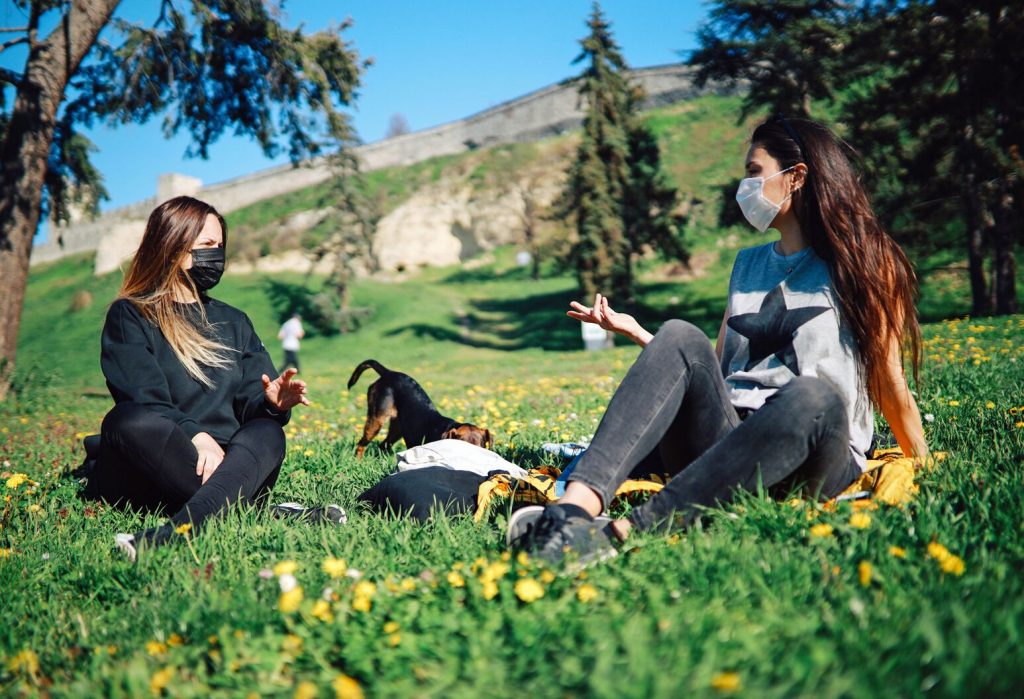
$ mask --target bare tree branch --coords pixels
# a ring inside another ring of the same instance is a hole
[[[30,41],[29,36],[24,36],[9,40],[0,45],[0,52],[2,52],[13,46],[24,43],[29,43]]]
[[[21,74],[6,68],[0,67],[0,82],[4,82],[15,85],[20,85],[23,75]]]

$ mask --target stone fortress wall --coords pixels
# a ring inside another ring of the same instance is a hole
[[[177,174],[160,175],[155,197],[107,212],[94,220],[85,220],[62,226],[50,226],[47,241],[34,247],[31,262],[36,264],[87,251],[96,251],[95,272],[100,274],[113,270],[138,246],[149,212],[160,202],[182,194],[199,197],[226,213],[270,197],[304,188],[329,179],[331,172],[322,159],[297,167],[288,164],[263,170],[226,181],[205,186],[197,179]],[[431,157],[460,153],[470,149],[504,143],[532,141],[578,128],[582,120],[575,80],[566,80],[492,107],[460,120],[360,146],[356,150],[365,171],[415,163]],[[693,70],[681,63],[633,70],[629,77],[646,92],[645,109],[722,91],[720,86],[711,85],[698,89],[693,82]]]

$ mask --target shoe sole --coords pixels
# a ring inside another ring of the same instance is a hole
[[[539,505],[529,505],[521,508],[515,511],[510,518],[506,533],[506,548],[513,548],[514,544],[522,535],[526,533],[526,528],[523,524],[523,520],[533,515],[542,513],[546,506]],[[594,518],[594,523],[600,525],[607,526],[613,521],[612,518],[605,515],[599,515]],[[593,561],[592,563],[597,563],[617,555],[617,551],[613,547],[610,554],[606,554],[598,560]],[[519,529],[523,531],[516,531]]]
[[[563,565],[562,571],[563,575],[570,576],[575,576],[584,570],[600,564],[618,556],[618,550],[614,548],[610,548],[600,554],[586,560],[578,560]]]
[[[115,535],[115,545],[118,550],[125,554],[131,563],[135,563],[137,558],[137,548],[135,545],[134,535],[128,534],[120,533]]]
[[[506,533],[506,548],[512,548],[517,540],[526,532],[526,528],[522,523],[522,521],[532,515],[542,513],[545,506],[535,505],[530,505],[516,510],[511,516]],[[522,531],[517,531],[517,529],[522,529]]]
[[[290,517],[314,524],[327,523],[338,525],[343,525],[347,523],[347,512],[337,504],[329,504],[319,508],[308,508],[296,502],[285,502],[273,505],[273,511],[276,516],[283,517]]]

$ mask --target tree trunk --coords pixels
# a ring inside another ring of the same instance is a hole
[[[14,365],[18,333],[27,282],[32,241],[39,224],[47,165],[59,107],[69,80],[94,44],[101,29],[108,23],[119,0],[75,0],[56,29],[44,41],[31,44],[25,70],[18,86],[13,109],[0,152],[0,295],[3,301],[0,305],[0,401],[6,397]]]
[[[970,160],[965,168],[965,183],[964,204],[965,220],[967,231],[968,262],[972,299],[971,315],[977,316],[991,314],[991,306],[988,285],[986,281],[984,267],[984,244],[983,199],[973,164]]]
[[[995,295],[995,312],[1001,316],[1017,313],[1016,270],[1014,250],[1015,237],[1019,224],[1012,189],[1009,181],[1004,178],[998,190],[994,213],[993,241],[994,245],[993,271]]]

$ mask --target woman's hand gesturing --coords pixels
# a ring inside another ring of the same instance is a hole
[[[642,346],[646,345],[653,337],[650,333],[643,329],[633,316],[625,313],[619,313],[612,310],[608,303],[607,298],[597,292],[593,307],[589,308],[575,301],[570,302],[571,310],[566,313],[570,317],[583,322],[597,324],[602,328],[624,336]]]
[[[310,405],[307,395],[307,384],[301,380],[292,380],[298,371],[294,368],[287,368],[283,374],[273,381],[265,373],[262,378],[267,403],[276,410],[283,412],[299,404]]]

